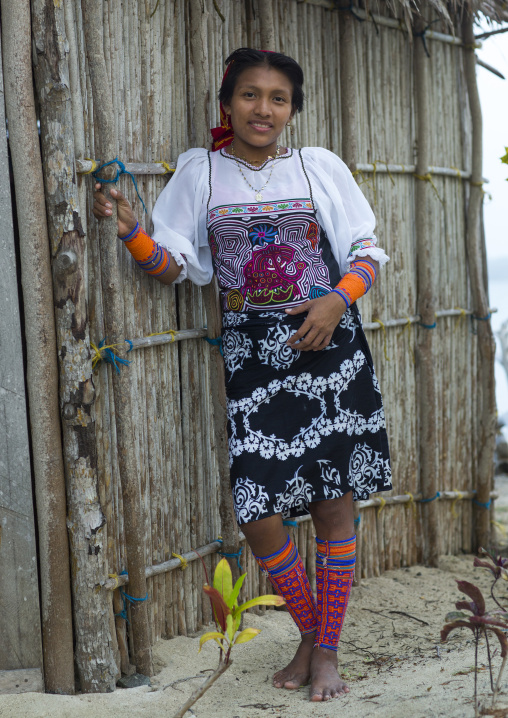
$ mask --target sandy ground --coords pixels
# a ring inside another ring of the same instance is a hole
[[[281,611],[269,611],[262,616],[247,614],[244,625],[260,628],[262,633],[248,644],[237,646],[233,653],[233,664],[186,716],[202,718],[300,718],[304,716],[353,718],[431,718],[435,716],[450,718],[468,718],[473,716],[474,647],[471,633],[464,628],[453,633],[446,644],[439,644],[439,634],[446,614],[461,597],[454,578],[474,581],[488,596],[491,574],[473,567],[473,556],[445,557],[440,558],[439,568],[414,567],[388,572],[381,577],[363,581],[353,594],[342,635],[339,654],[340,670],[352,689],[347,696],[324,703],[308,703],[308,686],[295,691],[275,689],[271,684],[272,673],[289,662],[298,644],[298,634],[288,614]],[[210,641],[198,655],[199,636],[160,641],[153,649],[157,672],[150,685],[103,695],[54,696],[33,693],[0,696],[0,717],[5,718],[78,718],[91,716],[133,718],[170,718],[217,664],[217,650]],[[478,682],[483,705],[488,707],[490,691],[485,644],[480,647]],[[497,504],[496,518],[508,527],[508,481],[508,476],[498,482],[502,495]],[[508,669],[506,670],[497,707],[506,706],[506,710],[488,715],[508,716]],[[500,666],[499,651],[496,647],[495,668]]]

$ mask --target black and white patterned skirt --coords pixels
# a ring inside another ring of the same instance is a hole
[[[228,404],[228,429],[231,481],[237,522],[242,524],[280,513],[285,518],[309,514],[309,503],[339,497],[352,490],[354,500],[369,498],[369,494],[392,489],[388,443],[382,400],[370,352],[356,308],[349,308],[335,330],[329,346],[321,351],[300,352],[287,346],[287,339],[303,324],[306,314],[291,316],[279,311],[253,312],[224,312],[222,334]]]

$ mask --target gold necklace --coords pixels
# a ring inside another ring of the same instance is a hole
[[[263,164],[269,160],[273,160],[275,158],[271,155],[269,155],[263,160],[248,160],[245,156],[237,154],[234,145],[234,141],[230,147],[232,155],[236,158],[242,160],[248,164],[252,165],[259,164]],[[280,151],[279,145],[277,145],[276,157],[278,156]]]
[[[247,184],[255,193],[255,198],[257,202],[261,202],[263,199],[262,193],[268,184],[271,178],[275,164],[275,160],[279,155],[280,147],[277,143],[277,146],[275,158],[272,156],[268,156],[265,162],[271,159],[272,161],[272,166],[267,180],[262,188],[258,189],[254,188],[247,179],[244,173],[238,160],[239,159],[235,153],[233,145],[231,145],[232,154],[235,159],[238,168],[243,178]]]

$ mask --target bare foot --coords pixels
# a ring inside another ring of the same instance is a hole
[[[315,637],[315,633],[302,635],[302,640],[292,661],[283,669],[274,674],[273,679],[273,684],[276,688],[297,689],[308,682],[310,677],[310,665],[313,649]]]
[[[337,672],[337,652],[321,647],[317,647],[313,649],[311,660],[311,676],[310,701],[326,701],[332,698],[336,698],[349,692],[349,688],[344,681],[342,681]]]

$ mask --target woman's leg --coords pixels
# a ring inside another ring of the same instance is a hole
[[[302,640],[294,658],[288,666],[274,675],[273,681],[274,687],[296,689],[309,680],[310,674],[310,662],[315,640],[316,620],[316,605],[303,563],[295,546],[283,526],[280,514],[243,525],[242,527],[250,547],[260,566],[267,574],[276,590],[285,599],[287,608],[301,633]]]
[[[321,701],[336,697],[350,690],[339,677],[337,671],[337,647],[353,580],[356,551],[356,538],[354,534],[353,503],[352,491],[340,498],[311,503],[309,507],[316,530],[317,551],[316,564],[317,604],[317,628],[315,645],[311,660],[311,686],[310,697],[312,701]]]

